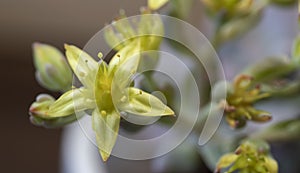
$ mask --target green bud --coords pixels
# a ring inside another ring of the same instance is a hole
[[[241,16],[248,15],[252,11],[255,6],[255,4],[253,1],[253,0],[220,0],[201,0],[208,11],[209,12],[213,15],[217,15],[217,14],[221,13],[228,18],[236,17]]]
[[[48,113],[49,108],[55,101],[55,99],[51,96],[47,94],[41,94],[36,97],[36,101],[33,103],[32,104],[29,109],[29,114],[36,117],[45,118],[49,118]]]
[[[141,49],[145,51],[150,50],[157,50],[160,45],[164,31],[164,27],[161,19],[159,15],[151,14],[151,10],[142,8],[141,11],[141,15],[139,20],[136,20],[137,18],[130,20],[126,16],[124,11],[121,11],[118,19],[112,22],[112,24],[106,27],[104,31],[104,35],[105,39],[109,46],[117,51],[121,50],[123,48],[138,39],[140,39],[141,45]]]
[[[243,34],[248,31],[259,21],[261,17],[260,13],[255,13],[245,17],[239,18],[234,19],[227,22],[219,28],[219,32],[217,34],[216,39],[220,40],[223,42],[225,42],[235,38]]]
[[[82,111],[81,113],[77,113],[77,115],[73,114],[63,117],[53,117],[48,114],[49,108],[55,101],[55,99],[51,96],[47,94],[41,94],[36,97],[36,101],[31,105],[29,109],[30,119],[31,123],[37,126],[39,126],[47,128],[57,128],[71,123],[75,121],[79,118],[83,116]]]
[[[39,83],[39,84],[48,89],[54,91],[58,91],[62,92],[70,89],[72,84],[72,72],[65,59],[63,54],[56,48],[52,46],[45,44],[38,43],[34,43],[33,45],[34,63],[36,70],[36,78]]]
[[[82,114],[77,113],[77,115],[73,114],[65,117],[61,117],[50,119],[45,119],[38,117],[34,116],[30,116],[30,119],[31,123],[37,126],[47,128],[59,128],[72,123],[76,121],[84,115]]]

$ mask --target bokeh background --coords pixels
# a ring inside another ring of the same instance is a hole
[[[39,86],[35,80],[33,67],[31,46],[33,42],[37,41],[51,44],[63,50],[63,43],[71,43],[81,47],[98,31],[103,27],[105,23],[109,23],[117,14],[120,8],[125,9],[128,15],[134,15],[139,13],[139,8],[146,4],[146,0],[34,0],[0,0],[0,72],[2,79],[0,87],[1,95],[0,101],[2,118],[0,128],[1,138],[0,147],[0,151],[1,172],[46,173],[55,173],[61,170],[61,147],[62,129],[49,130],[32,126],[29,121],[28,109],[37,94],[47,91]],[[224,56],[223,60],[227,76],[231,77],[249,62],[254,61],[262,57],[273,54],[277,54],[288,53],[290,47],[293,39],[297,31],[296,26],[296,8],[290,8],[278,9],[278,7],[272,7],[268,9],[267,15],[268,19],[262,24],[244,38],[236,41],[226,46],[220,51],[221,55],[231,54],[234,56]],[[197,27],[209,25],[205,19],[203,23],[198,22],[202,18],[200,14],[201,6],[200,1],[196,1],[193,7],[195,15],[188,20]],[[274,25],[273,30],[267,33],[260,34],[263,29],[267,30],[266,27]],[[249,58],[245,60],[238,62],[240,56],[247,52]],[[237,63],[232,64],[226,63],[229,58]],[[263,46],[271,42],[273,43],[266,50]],[[246,44],[247,49],[242,49],[241,44]],[[255,45],[256,39],[262,39]],[[202,27],[204,32],[210,33]],[[264,37],[265,42],[261,37]]]

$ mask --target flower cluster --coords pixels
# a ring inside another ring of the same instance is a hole
[[[237,128],[244,127],[247,121],[249,120],[257,122],[264,122],[268,121],[272,118],[269,113],[264,111],[255,109],[253,106],[254,103],[269,96],[269,93],[261,93],[259,85],[253,86],[251,80],[252,82],[252,77],[245,75],[241,75],[236,78],[231,89],[228,93],[226,100],[222,101],[221,104],[225,111],[226,120],[232,128]]]
[[[225,155],[221,157],[217,165],[216,171],[214,172],[219,173],[224,170],[224,173],[232,173],[237,171],[241,173],[247,173],[251,172],[260,173],[277,173],[278,171],[278,166],[276,161],[270,156],[269,151],[270,150],[268,144],[262,141],[247,140],[240,145],[234,153],[230,153]]]

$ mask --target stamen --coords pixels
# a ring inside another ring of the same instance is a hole
[[[97,56],[98,56],[99,59],[102,59],[103,57],[103,56],[102,52],[99,52]]]

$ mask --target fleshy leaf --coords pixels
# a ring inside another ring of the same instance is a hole
[[[73,89],[63,94],[54,104],[50,106],[48,113],[49,117],[61,117],[70,115],[76,112],[82,111],[84,110],[93,108],[95,106],[94,102],[95,101],[90,98],[86,98],[88,90],[83,88],[78,88],[80,89]]]
[[[95,109],[92,115],[92,121],[93,129],[96,134],[96,139],[99,151],[103,160],[103,161],[107,161],[115,144],[118,134],[120,122],[120,115],[114,110],[110,112],[107,112],[103,110],[99,111],[98,109]]]
[[[134,114],[144,116],[159,116],[174,115],[174,112],[160,100],[156,97],[139,89],[131,87],[126,89],[126,95],[123,96],[120,101],[120,104],[118,104],[118,108],[122,111],[123,111]]]
[[[148,0],[148,7],[152,10],[156,10],[160,8],[168,2],[170,0]]]
[[[83,85],[88,88],[92,88],[94,85],[95,76],[98,69],[98,63],[89,55],[85,52],[75,46],[65,44],[66,54],[66,56],[71,67],[78,78]]]

